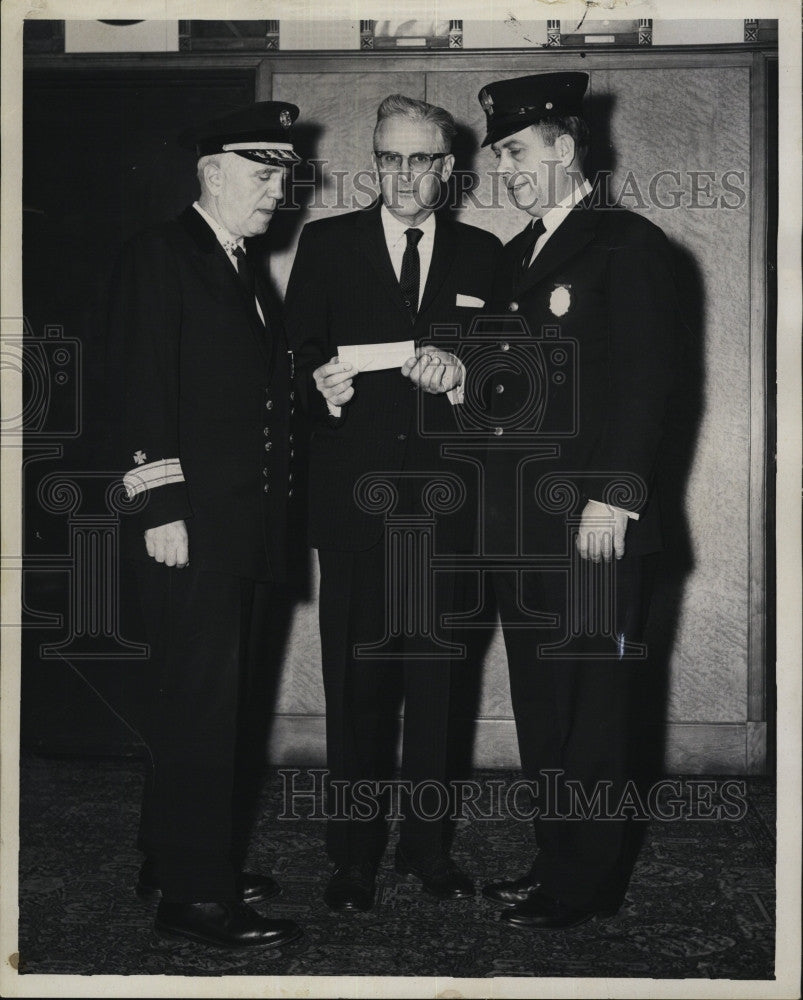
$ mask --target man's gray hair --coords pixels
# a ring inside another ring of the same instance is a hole
[[[443,151],[448,153],[451,149],[451,143],[457,132],[456,124],[451,114],[443,108],[399,94],[392,94],[384,99],[377,110],[377,120],[374,132],[374,145],[376,145],[376,136],[383,122],[388,119],[396,117],[406,118],[411,121],[432,123],[439,131],[442,137]]]

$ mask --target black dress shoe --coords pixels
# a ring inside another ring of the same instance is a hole
[[[454,900],[473,897],[476,890],[471,879],[448,857],[439,858],[431,865],[425,866],[412,863],[397,849],[395,857],[395,870],[402,875],[412,875],[421,881],[423,891],[441,900]]]
[[[159,936],[184,938],[206,944],[229,948],[238,948],[255,946],[274,947],[285,945],[301,937],[302,931],[296,923],[290,920],[274,920],[265,918],[242,902],[228,903],[175,903],[162,900],[157,910],[154,927]]]
[[[262,902],[275,897],[281,893],[281,887],[273,878],[248,872],[242,872],[237,876],[236,887],[241,896],[243,902],[250,904]],[[158,902],[162,897],[162,890],[156,875],[155,866],[150,860],[146,860],[141,869],[135,889],[136,895],[145,902]]]
[[[336,912],[369,911],[374,903],[376,868],[372,865],[363,863],[343,866],[336,868],[328,884],[323,897],[327,906]]]
[[[538,892],[513,908],[501,913],[500,920],[513,926],[537,929],[565,929],[580,925],[598,916],[609,917],[615,915],[616,909],[603,909],[591,906],[585,907],[573,906]]]
[[[526,901],[538,892],[541,883],[534,875],[532,870],[516,879],[487,884],[482,889],[482,895],[486,898],[504,906],[515,906]]]

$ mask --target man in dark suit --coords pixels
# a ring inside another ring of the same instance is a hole
[[[487,117],[487,138],[511,201],[531,217],[525,230],[505,247],[492,294],[498,340],[489,347],[502,359],[487,401],[492,433],[486,465],[486,555],[512,554],[520,572],[488,571],[503,625],[522,768],[533,785],[537,857],[526,875],[484,887],[483,894],[506,907],[501,919],[512,925],[535,928],[569,927],[619,907],[628,876],[628,759],[628,700],[631,668],[645,669],[641,632],[648,598],[649,554],[661,548],[658,500],[652,485],[666,402],[677,369],[679,323],[669,244],[661,230],[638,214],[595,203],[581,168],[589,134],[581,113],[586,73],[551,73],[488,84],[478,95]]]
[[[125,246],[112,288],[110,324],[111,357],[122,367],[120,456],[131,466],[123,479],[133,510],[125,525],[124,550],[135,562],[139,597],[154,668],[152,715],[146,737],[149,761],[138,842],[146,857],[136,890],[142,898],[160,900],[155,921],[157,932],[221,946],[280,946],[301,935],[293,921],[267,919],[249,906],[279,893],[274,879],[240,871],[245,844],[239,844],[232,801],[238,791],[242,750],[249,749],[242,724],[256,672],[264,669],[257,637],[265,614],[276,613],[278,586],[285,577],[292,404],[292,356],[288,353],[279,306],[246,252],[245,240],[266,232],[282,194],[287,167],[297,160],[289,134],[299,109],[286,103],[264,102],[223,115],[180,138],[197,156],[201,196],[176,219],[142,232]]]
[[[448,349],[455,335],[439,341],[434,326],[465,327],[488,299],[499,242],[489,234],[432,213],[453,166],[450,146],[456,127],[448,111],[395,94],[380,105],[374,136],[374,160],[382,195],[370,208],[308,224],[302,233],[286,296],[288,335],[307,383],[314,421],[310,455],[310,540],[319,551],[322,655],[327,717],[327,754],[330,780],[343,782],[356,798],[347,798],[342,817],[329,818],[326,846],[335,870],[324,896],[332,910],[367,910],[373,905],[376,870],[385,846],[384,806],[373,816],[358,817],[356,782],[389,779],[391,765],[383,754],[392,708],[386,704],[399,674],[403,674],[405,710],[401,777],[414,791],[403,805],[396,870],[415,876],[427,892],[442,900],[473,896],[473,884],[447,856],[440,796],[424,782],[445,782],[451,656],[448,633],[436,625],[458,602],[455,573],[442,572],[428,578],[428,553],[404,548],[402,568],[395,563],[394,526],[407,524],[406,546],[419,544],[422,524],[434,525],[434,551],[444,554],[470,548],[475,532],[464,463],[441,455],[440,433],[454,436],[461,389],[459,366]],[[413,573],[416,558],[425,576]]]

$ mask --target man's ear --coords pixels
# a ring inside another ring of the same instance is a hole
[[[222,188],[224,179],[222,167],[216,160],[211,160],[203,165],[203,185],[213,196],[217,196]]]
[[[443,182],[447,182],[453,171],[455,160],[454,155],[450,154],[446,154],[443,159],[443,164],[441,172],[441,179]]]
[[[574,162],[576,150],[575,140],[568,134],[563,134],[558,136],[554,143],[554,147],[560,163],[567,168]]]

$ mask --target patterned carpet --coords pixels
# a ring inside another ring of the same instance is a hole
[[[21,767],[20,954],[21,973],[204,975],[379,975],[481,977],[614,977],[767,979],[773,976],[774,936],[774,791],[769,779],[747,780],[748,812],[741,820],[651,822],[623,908],[615,918],[594,921],[573,930],[534,934],[500,925],[496,908],[482,898],[443,905],[422,894],[417,883],[397,876],[392,869],[393,834],[379,878],[378,904],[372,912],[342,918],[330,913],[320,899],[329,873],[323,855],[323,823],[311,819],[277,821],[282,786],[277,772],[270,772],[249,866],[254,870],[272,870],[285,887],[281,898],[260,907],[263,913],[296,919],[305,929],[305,937],[282,951],[223,952],[191,943],[161,942],[151,930],[152,908],[136,900],[132,890],[141,858],[133,847],[141,779],[138,761],[54,759],[24,756]],[[517,875],[530,864],[531,824],[509,819],[458,823],[452,856],[481,883],[501,875]],[[514,779],[513,773],[484,772],[473,777]]]

